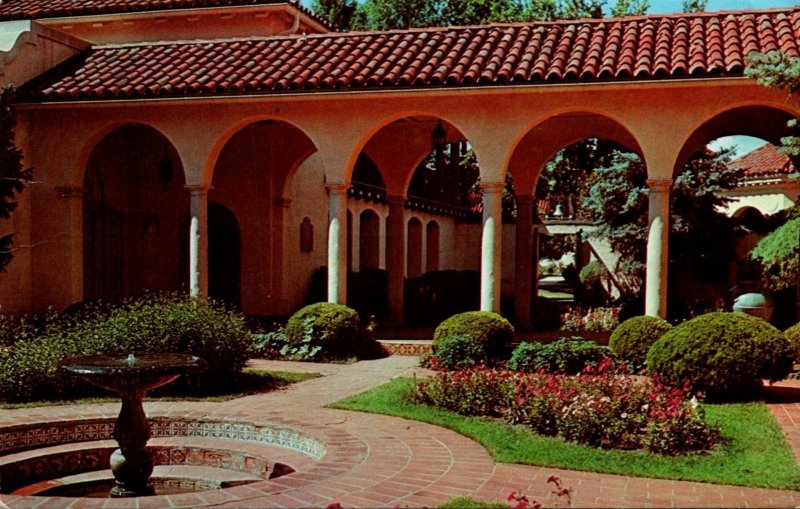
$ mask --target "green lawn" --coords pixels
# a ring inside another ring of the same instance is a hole
[[[446,427],[473,439],[485,446],[498,462],[526,464],[637,476],[783,489],[800,489],[800,469],[779,427],[766,406],[760,402],[705,405],[708,420],[721,426],[725,439],[723,444],[710,454],[673,457],[660,456],[641,451],[602,450],[535,434],[523,426],[513,425],[494,419],[461,416],[455,413],[411,402],[413,381],[407,379],[395,379],[387,384],[335,403],[333,407],[345,409],[392,415]]]
[[[253,394],[272,391],[291,384],[318,377],[320,373],[269,371],[249,368],[245,368],[238,376],[223,380],[219,380],[212,386],[200,388],[195,388],[179,380],[172,384],[149,393],[144,401],[157,401],[161,400],[176,401],[226,401]],[[67,404],[83,404],[113,402],[119,401],[119,396],[110,395],[105,396],[57,401],[38,401],[23,403],[0,403],[0,409],[26,408]]]

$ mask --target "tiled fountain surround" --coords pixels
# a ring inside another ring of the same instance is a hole
[[[322,458],[326,451],[325,445],[313,437],[293,429],[253,423],[193,420],[169,417],[150,418],[152,441],[159,443],[151,447],[155,465],[184,465],[223,468],[252,475],[264,479],[275,477],[274,462],[256,444],[276,446],[304,454],[315,460]],[[117,446],[112,440],[114,421],[106,419],[93,419],[18,426],[0,430],[0,483],[4,492],[12,492],[23,486],[39,482],[107,468],[110,454]],[[177,437],[211,439],[217,442],[217,447],[199,446],[195,443],[178,443],[174,440],[158,440],[162,438],[173,439]],[[234,447],[229,443],[248,442],[251,447]],[[108,441],[110,444],[100,444],[96,441]],[[13,454],[27,450],[28,454]]]

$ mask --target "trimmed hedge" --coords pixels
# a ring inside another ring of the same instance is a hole
[[[504,355],[506,346],[513,340],[514,328],[508,321],[500,315],[492,312],[480,311],[472,311],[454,315],[440,323],[435,330],[432,343],[432,349],[434,353],[438,353],[438,345],[446,338],[453,336],[468,336],[483,344],[487,359],[501,359]]]
[[[47,322],[38,336],[17,341],[12,348],[0,351],[0,399],[7,401],[25,401],[69,397],[88,392],[88,384],[76,383],[73,378],[58,372],[58,362],[68,357],[80,355],[146,353],[177,353],[194,355],[207,360],[209,368],[201,379],[212,380],[217,376],[226,376],[241,371],[248,357],[251,341],[242,315],[227,310],[219,303],[173,294],[159,294],[125,302],[118,307],[86,306],[80,313],[68,314]]]
[[[438,344],[436,350],[436,357],[438,361],[438,368],[449,370],[454,370],[466,368],[478,365],[487,361],[488,357],[484,343],[472,336],[461,334],[443,338]]]
[[[800,323],[797,323],[784,331],[784,334],[788,341],[794,346],[795,352],[795,361],[800,360]]]
[[[652,345],[647,357],[647,365],[652,374],[657,375],[662,382],[672,385],[690,384],[695,390],[707,391],[710,396],[742,396],[760,386],[762,379],[776,381],[784,378],[790,373],[794,357],[794,347],[779,330],[761,319],[741,313],[713,312],[692,319],[672,329]]]
[[[614,359],[614,354],[608,347],[599,345],[593,341],[578,337],[565,337],[547,344],[522,342],[515,348],[508,363],[508,369],[532,373],[542,371],[547,373],[572,375],[580,373],[587,367],[596,366],[604,359]]]
[[[340,359],[358,355],[370,346],[373,342],[367,333],[356,311],[344,305],[325,302],[320,302],[303,307],[290,317],[285,328],[287,346],[281,353],[287,357],[299,360],[311,360]]]
[[[609,341],[609,346],[621,360],[628,362],[635,371],[639,371],[645,367],[648,352],[651,346],[667,332],[672,329],[671,325],[661,318],[650,316],[637,316],[622,322],[613,332]]]

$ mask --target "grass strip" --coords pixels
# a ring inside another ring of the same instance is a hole
[[[409,379],[395,379],[386,384],[330,405],[335,408],[391,415],[438,425],[452,430],[483,444],[497,462],[526,464],[632,476],[695,481],[722,484],[781,489],[800,489],[800,469],[788,444],[773,416],[763,402],[716,404],[704,404],[708,421],[721,426],[724,442],[711,453],[686,455],[674,457],[656,455],[643,451],[606,450],[563,441],[559,438],[543,437],[520,425],[512,425],[497,419],[464,416],[448,411],[412,402],[413,382]]]

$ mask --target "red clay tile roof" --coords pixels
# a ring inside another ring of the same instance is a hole
[[[37,19],[137,12],[217,7],[253,5],[289,4],[327,26],[327,23],[300,4],[299,0],[1,0],[0,5],[0,21],[27,19]]]
[[[753,178],[776,175],[789,174],[796,171],[794,166],[788,156],[778,150],[774,145],[767,143],[761,147],[750,152],[736,159],[730,163],[730,167],[743,169],[745,178]]]
[[[189,42],[98,47],[31,86],[34,100],[83,100],[239,94],[270,94],[288,90],[303,91],[450,87],[632,79],[651,80],[681,77],[742,76],[747,53],[780,50],[794,56],[800,55],[800,7],[792,9],[730,13],[656,16],[599,20],[499,25],[461,28],[439,28],[371,33],[331,34],[223,41]]]

